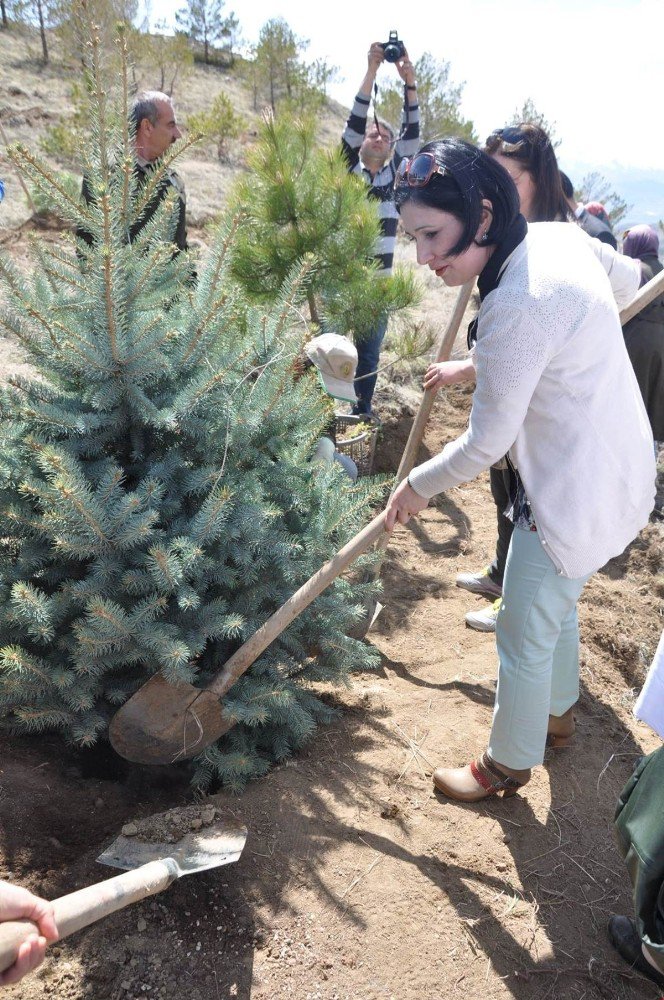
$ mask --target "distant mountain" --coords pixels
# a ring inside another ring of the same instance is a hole
[[[568,161],[561,157],[560,161],[561,167],[577,186],[584,176],[595,171],[603,175],[616,191],[631,207],[625,219],[621,221],[618,228],[621,230],[640,223],[648,223],[656,226],[659,220],[664,220],[664,170],[645,170],[638,168],[627,167],[617,163],[602,165]]]

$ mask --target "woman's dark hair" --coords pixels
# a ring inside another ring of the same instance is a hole
[[[565,221],[569,219],[569,206],[564,197],[561,178],[554,149],[546,132],[539,125],[523,122],[515,125],[496,130],[487,138],[484,150],[491,155],[499,154],[514,160],[531,175],[534,185],[533,216],[530,221],[539,222],[560,220]]]
[[[458,138],[450,138],[427,143],[418,152],[433,154],[437,167],[445,173],[435,172],[424,186],[411,187],[406,179],[397,179],[395,187],[395,204],[399,212],[406,202],[410,201],[450,213],[462,224],[463,230],[458,242],[450,251],[450,255],[462,254],[473,242],[481,222],[484,199],[490,201],[492,208],[492,219],[484,246],[500,243],[511,225],[519,215],[519,199],[515,185],[508,173],[494,160],[472,144]]]

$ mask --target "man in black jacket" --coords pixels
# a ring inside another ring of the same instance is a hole
[[[170,146],[181,137],[171,97],[161,92],[151,91],[137,95],[132,107],[131,115],[135,130],[135,150],[136,160],[135,169],[141,184],[145,182],[156,164]],[[170,190],[174,189],[178,197],[178,216],[173,241],[179,251],[188,249],[185,217],[186,199],[184,183],[175,171],[168,170],[142,216],[134,223],[129,232],[131,242],[153,216],[159,206]],[[83,179],[82,194],[87,203],[93,200],[86,178]],[[92,244],[92,237],[86,231],[79,231],[78,235],[88,243]]]

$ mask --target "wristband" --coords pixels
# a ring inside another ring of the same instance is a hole
[[[411,85],[405,84],[405,89],[408,90],[415,90],[417,89],[416,85]]]

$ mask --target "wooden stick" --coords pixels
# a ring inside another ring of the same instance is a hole
[[[381,511],[356,535],[308,580],[227,660],[224,666],[204,690],[212,693],[219,698],[223,697],[244,672],[286,627],[349,566],[361,555],[384,536],[389,541],[390,534],[385,527],[385,511]]]
[[[620,312],[620,321],[623,326],[649,304],[657,297],[664,292],[664,270],[656,275],[641,288],[631,303]]]
[[[392,493],[407,476],[414,466],[416,458],[433,405],[436,395],[435,390],[427,389],[424,393],[399,464]],[[448,360],[452,351],[458,331],[475,284],[474,279],[461,286],[453,313],[437,347],[434,363],[440,363]],[[387,533],[378,540],[376,552],[384,552],[391,537]],[[374,581],[380,574],[383,558],[372,567],[369,579]]]

